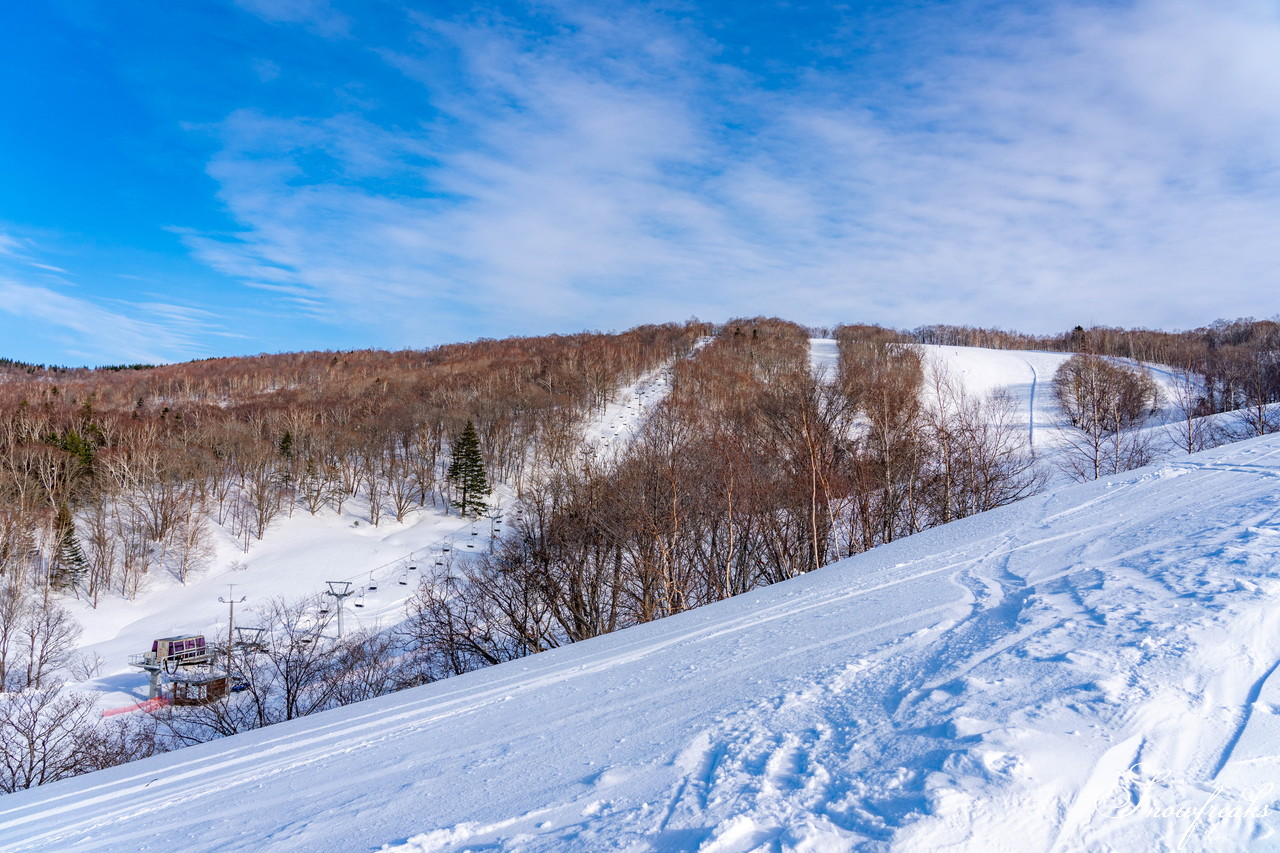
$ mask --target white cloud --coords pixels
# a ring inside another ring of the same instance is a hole
[[[19,257],[21,243],[17,238],[0,231],[0,257]]]
[[[130,361],[154,363],[166,362],[200,353],[204,349],[196,342],[207,334],[219,334],[218,320],[207,311],[160,302],[135,304],[119,303],[109,306],[48,287],[0,279],[0,315],[23,321],[22,334],[28,349],[37,347],[32,341],[52,342],[61,351],[90,363]],[[30,358],[15,352],[5,352],[9,357]],[[10,346],[18,335],[9,333]]]
[[[330,37],[347,36],[350,25],[350,19],[333,8],[327,0],[236,0],[237,5],[269,22],[285,24],[300,24],[319,35]]]
[[[467,85],[444,89],[423,54],[383,53],[397,67],[420,78],[446,119],[412,131],[383,129],[351,116],[297,120],[238,112],[224,124],[225,148],[209,169],[242,233],[184,237],[200,258],[225,273],[291,297],[308,316],[355,321],[407,339],[583,327],[617,327],[646,320],[768,312],[811,322],[869,319],[903,325],[944,321],[1056,329],[1082,322],[1186,326],[1224,315],[1272,313],[1259,296],[1280,285],[1280,63],[1280,23],[1272,4],[1242,1],[1068,8],[928,66],[918,92],[875,105],[836,71],[812,76],[805,88],[771,91],[719,62],[707,44],[640,15],[619,23],[578,11],[564,33],[535,40],[501,29],[422,21],[424,43],[447,44],[463,58]],[[323,174],[308,162],[327,157]]]

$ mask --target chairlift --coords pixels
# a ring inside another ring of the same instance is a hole
[[[408,585],[407,575],[400,577],[398,584],[400,585]]]
[[[359,608],[364,608],[364,600],[365,594],[363,590],[354,603],[354,607]]]
[[[370,572],[370,576],[369,580],[368,591],[377,591],[378,587],[375,578],[374,580],[373,572]]]
[[[451,551],[449,546],[445,546],[441,548],[443,552],[447,552]]]
[[[407,567],[409,571],[415,571],[417,570],[417,566],[415,565],[411,565]]]

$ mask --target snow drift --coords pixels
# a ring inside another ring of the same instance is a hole
[[[1277,778],[1280,748],[1280,576],[1280,440],[1279,436],[1246,442],[1041,496],[922,533],[792,580],[685,614],[436,684],[0,798],[0,847],[6,850],[529,850],[977,850],[1280,849]]]

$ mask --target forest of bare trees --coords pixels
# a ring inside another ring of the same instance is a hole
[[[0,367],[0,790],[13,790],[177,745],[375,695],[404,683],[374,679],[366,662],[382,660],[383,635],[345,638],[339,650],[300,652],[318,636],[294,605],[281,602],[262,616],[273,634],[269,653],[238,661],[247,688],[237,702],[218,705],[231,719],[203,721],[197,714],[174,715],[167,727],[99,722],[92,698],[59,689],[73,666],[77,626],[59,600],[73,595],[95,606],[103,595],[134,597],[153,573],[169,573],[182,583],[212,558],[211,527],[219,524],[247,549],[283,514],[360,509],[372,525],[429,505],[449,512],[454,502],[447,470],[453,440],[471,423],[492,476],[519,489],[550,458],[561,457],[578,443],[582,422],[620,387],[691,349],[706,329],[697,322],[641,327],[619,334],[590,333],[449,345],[425,351],[306,353],[94,370],[44,369],[7,361]]]
[[[586,455],[561,459],[554,475],[524,495],[522,516],[491,557],[445,569],[422,586],[410,607],[407,629],[432,678],[456,674],[670,615],[792,577],[905,535],[1013,501],[1034,492],[1043,481],[1003,399],[968,399],[960,386],[899,334],[872,326],[836,329],[840,350],[839,375],[819,378],[810,367],[807,330],[781,320],[759,318],[727,322],[710,345],[676,366],[672,391],[624,454],[604,461]]]
[[[248,548],[283,514],[342,508],[357,499],[372,525],[428,504],[448,507],[450,482],[443,474],[450,442],[468,421],[475,422],[492,476],[519,487],[542,456],[575,442],[582,417],[605,402],[615,388],[691,347],[702,329],[688,324],[643,327],[618,335],[592,334],[482,342],[409,352],[308,353],[206,361],[138,370],[29,372],[12,368],[0,381],[0,573],[9,583],[54,586],[95,601],[106,592],[133,597],[149,572],[169,571],[182,580],[209,560],[208,521],[223,525]]]
[[[627,332],[488,341],[409,352],[306,353],[98,370],[66,370],[0,362],[0,790],[14,790],[157,751],[239,732],[517,658],[674,614],[802,574],[907,535],[1018,500],[1039,490],[1046,481],[1005,396],[973,397],[916,343],[1078,351],[1056,378],[1060,404],[1079,432],[1068,472],[1085,480],[1145,463],[1150,454],[1138,428],[1159,403],[1150,376],[1120,360],[1159,362],[1176,370],[1176,444],[1191,453],[1218,441],[1199,416],[1233,410],[1243,435],[1280,429],[1270,405],[1280,397],[1276,323],[1237,320],[1183,333],[1081,328],[1052,338],[941,325],[904,332],[873,326],[837,326],[838,369],[818,376],[810,366],[809,330],[774,318],[746,318],[715,326],[695,322],[641,327]],[[60,600],[136,596],[155,572],[184,582],[212,559],[211,530],[219,525],[247,550],[284,514],[358,511],[373,526],[428,506],[447,512],[471,496],[453,494],[452,445],[471,423],[489,477],[517,493],[504,533],[489,554],[445,563],[426,575],[397,626],[338,639],[299,602],[272,601],[257,614],[268,639],[261,647],[223,647],[241,688],[230,700],[108,724],[95,718],[91,701],[62,690],[78,629]],[[649,415],[630,444],[607,453],[582,443],[583,425],[623,385],[668,364],[672,391]]]

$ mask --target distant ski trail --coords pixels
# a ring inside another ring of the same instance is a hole
[[[1029,445],[1034,455],[1035,444],[1036,396],[1038,381],[1038,373],[1031,361],[1024,358],[1023,360],[1031,371],[1032,379],[1029,395],[1028,429],[1029,433]]]
[[[838,373],[839,361],[839,350],[837,341],[832,339],[813,338],[809,339],[809,350],[810,366],[814,376],[820,381],[828,383],[834,382]]]

